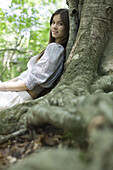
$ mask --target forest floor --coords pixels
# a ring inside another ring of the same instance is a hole
[[[60,129],[58,129],[50,125],[44,125],[46,126],[34,128],[25,133],[25,134],[17,136],[18,137],[13,138],[2,144],[0,144],[0,170],[4,170],[8,168],[9,166],[10,165],[19,161],[29,155],[35,152],[37,152],[45,149],[49,147],[49,148],[62,146],[62,142],[66,146],[68,147],[69,143],[68,140],[63,139],[65,138],[64,131]]]

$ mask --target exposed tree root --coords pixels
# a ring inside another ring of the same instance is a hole
[[[75,132],[83,130],[82,123],[82,118],[81,116],[77,114],[73,115],[69,113],[67,109],[59,107],[51,106],[37,105],[31,108],[33,109],[27,114],[27,125],[30,126],[28,125],[33,125],[37,126],[42,125],[45,123],[49,123],[57,127],[63,128],[68,130],[72,132]]]
[[[97,90],[101,90],[99,89],[104,90],[102,91],[109,93],[107,92],[112,92],[113,90],[113,75],[107,75],[102,77],[101,77],[96,81],[95,81],[91,87],[91,90],[90,90],[92,93],[96,91]]]
[[[43,123],[48,123],[53,125],[67,130],[75,134],[76,138],[80,138],[80,134],[86,133],[86,137],[87,136],[88,130],[91,123],[96,117],[100,116],[104,117],[107,122],[111,124],[113,124],[113,99],[110,95],[102,93],[97,93],[97,94],[86,96],[75,97],[73,96],[72,100],[66,96],[67,101],[66,105],[62,106],[47,104],[41,104],[41,99],[40,102],[36,104],[32,103],[30,107],[25,107],[30,104],[28,103],[24,103],[21,108],[21,105],[15,107],[15,109],[13,108],[0,113],[1,118],[2,116],[2,120],[0,123],[0,130],[1,134],[8,134],[19,130],[20,129],[32,126],[37,126],[45,124]]]

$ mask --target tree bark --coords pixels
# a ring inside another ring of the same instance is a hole
[[[69,37],[68,44],[66,50],[66,56],[68,57],[72,48],[72,47],[74,44],[78,30],[79,24],[79,12],[78,8],[79,0],[74,0],[76,1],[71,0],[67,0],[67,2],[69,9],[69,16],[70,24]]]
[[[113,74],[113,47],[112,49],[113,45],[113,28],[110,35],[110,39],[106,46],[105,50],[104,51],[101,59],[99,65],[98,69],[99,75],[104,76],[105,75],[109,75]]]

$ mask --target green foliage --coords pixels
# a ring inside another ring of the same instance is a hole
[[[16,76],[21,72],[26,69],[26,64],[31,57],[36,54],[41,52],[47,45],[49,37],[49,23],[50,17],[53,11],[62,6],[57,3],[61,2],[63,1],[59,0],[57,2],[54,0],[12,0],[11,4],[8,8],[4,10],[0,8],[0,21],[1,19],[0,26],[0,80],[6,80],[12,78]],[[2,74],[2,70],[6,70],[3,72]],[[17,62],[13,61],[17,60]],[[3,61],[5,60],[6,62]]]

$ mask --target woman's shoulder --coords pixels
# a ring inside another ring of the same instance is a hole
[[[47,49],[51,49],[49,50],[55,49],[62,50],[63,52],[64,48],[62,45],[61,45],[54,42],[53,42],[49,44],[48,45],[46,48]]]

